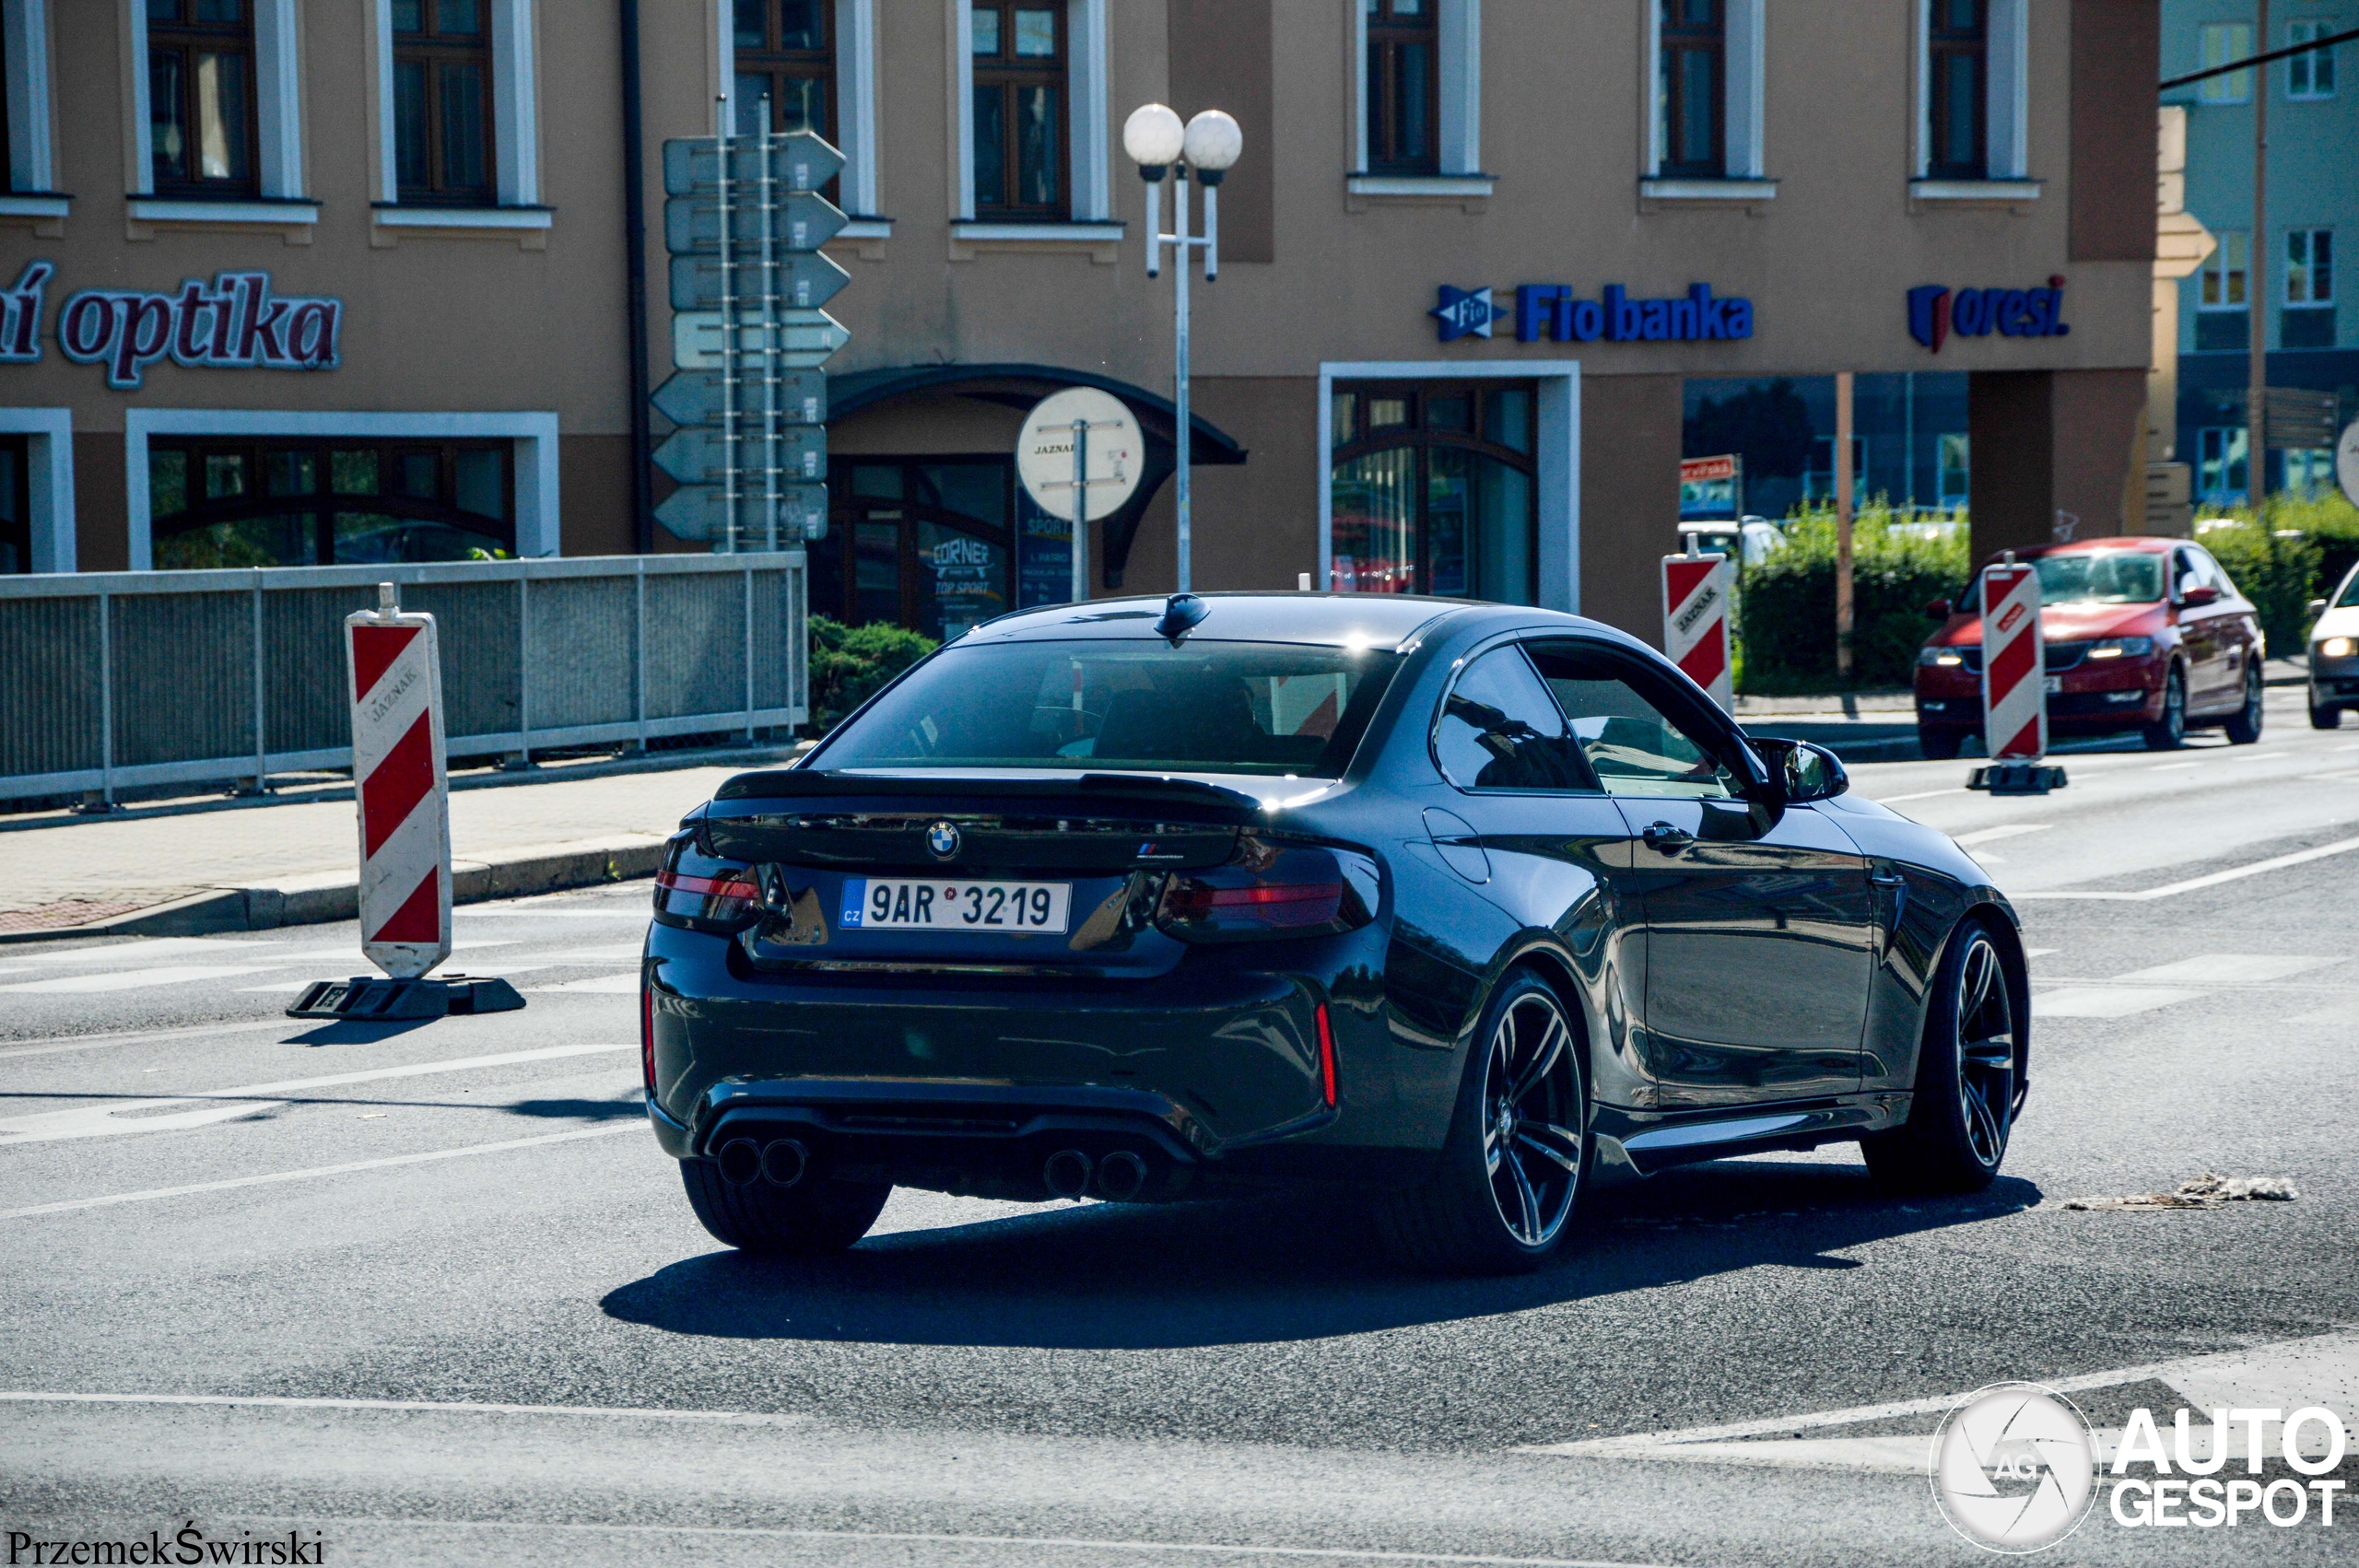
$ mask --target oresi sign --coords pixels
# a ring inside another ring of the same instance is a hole
[[[2068,335],[2071,327],[2060,318],[2065,277],[2051,275],[2045,288],[1969,288],[1954,290],[1941,285],[1919,286],[1907,291],[1910,336],[1932,352],[1938,352],[1952,332],[1962,337],[1982,337],[1995,332],[2002,336],[2035,337]]]
[[[61,352],[72,362],[104,365],[110,385],[123,391],[141,387],[146,367],[167,357],[182,368],[323,370],[338,365],[342,301],[334,298],[274,295],[267,272],[219,273],[209,288],[201,279],[187,279],[176,293],[86,288],[69,297],[57,312],[53,333]],[[46,285],[56,270],[49,261],[34,261],[0,299],[0,363],[37,363],[45,349],[41,322]]]

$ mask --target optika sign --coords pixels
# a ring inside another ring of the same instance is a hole
[[[1910,335],[1930,351],[1937,352],[1953,331],[1962,337],[1982,337],[1993,332],[2011,337],[2068,336],[2071,327],[2061,319],[2062,294],[2067,279],[2059,275],[2050,276],[2045,289],[1971,288],[1954,291],[1945,286],[1927,285],[1910,289],[1907,296]]]
[[[146,367],[167,357],[182,368],[318,370],[336,368],[342,310],[340,298],[274,296],[267,272],[223,272],[209,289],[202,280],[188,279],[175,294],[88,288],[70,296],[57,314],[54,335],[65,357],[73,362],[104,365],[110,385],[122,391],[140,388]],[[55,269],[48,262],[34,262],[0,300],[0,362],[36,363],[43,351],[39,323],[43,288]]]

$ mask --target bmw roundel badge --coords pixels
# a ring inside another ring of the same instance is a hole
[[[957,855],[962,840],[960,831],[955,824],[945,820],[935,823],[927,832],[927,847],[937,859],[946,860]]]

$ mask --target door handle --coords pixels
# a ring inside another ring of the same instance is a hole
[[[1695,842],[1694,835],[1669,823],[1658,821],[1642,829],[1641,838],[1649,847],[1665,854],[1674,854]]]
[[[1895,887],[1905,886],[1907,883],[1906,877],[1898,873],[1887,874],[1881,872],[1872,872],[1870,881],[1877,886]]]

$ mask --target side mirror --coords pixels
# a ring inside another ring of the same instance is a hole
[[[1824,747],[1806,742],[1771,738],[1755,738],[1752,743],[1766,764],[1785,804],[1805,804],[1844,794],[1848,789],[1848,775],[1837,756]]]
[[[1954,613],[1953,602],[1945,598],[1939,598],[1930,601],[1924,607],[1925,613],[1928,616],[1940,620],[1947,620]]]
[[[2314,598],[2307,602],[2306,614],[2313,617],[2320,616],[2327,608],[2327,600],[2323,598]]]
[[[2187,588],[2182,594],[2182,604],[2189,608],[2205,606],[2217,602],[2221,596],[2219,591],[2211,585],[2198,584]]]

